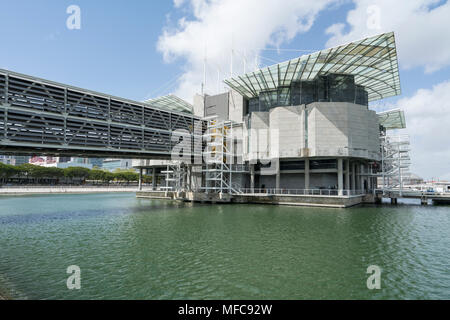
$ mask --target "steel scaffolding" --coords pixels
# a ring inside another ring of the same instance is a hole
[[[387,192],[391,190],[399,191],[401,197],[403,190],[403,183],[406,178],[410,176],[409,168],[411,164],[410,159],[410,143],[408,135],[386,135],[381,137],[382,170],[381,174],[383,187],[383,193]]]
[[[229,120],[225,121],[220,121],[216,119],[212,119],[208,121],[206,133],[204,137],[206,141],[206,147],[204,151],[205,159],[204,169],[206,186],[202,188],[208,193],[238,193],[240,185],[233,180],[233,174],[242,173],[246,172],[245,166],[234,163],[237,156],[234,146],[235,142],[233,134],[233,128],[236,124]]]

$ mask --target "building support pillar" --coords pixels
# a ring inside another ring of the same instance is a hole
[[[143,172],[143,168],[141,168],[143,167],[139,168],[139,177],[138,190],[141,191],[142,191],[142,182]]]
[[[306,189],[306,190],[310,188],[310,159],[306,158],[308,159],[305,159],[305,175],[304,182],[305,180],[305,185],[304,189]]]
[[[338,158],[337,160],[338,172],[338,192],[339,196],[343,196],[343,191],[344,187],[343,182],[344,184],[343,175],[343,160],[342,158]]]
[[[281,179],[280,170],[280,162],[279,157],[276,161],[276,188],[277,190],[280,189],[280,177]]]
[[[357,190],[356,185],[356,165],[353,161],[351,168],[352,166],[352,190],[355,191]]]
[[[192,191],[192,166],[189,165],[187,168],[188,190],[188,191]]]
[[[365,181],[364,172],[364,164],[361,164],[360,167],[360,185],[361,185],[360,189],[364,192],[365,192],[364,181]]]
[[[255,166],[254,164],[250,164],[250,185],[251,193],[254,193],[255,183]]]
[[[346,167],[345,172],[346,170],[345,181],[345,189],[347,190],[351,190],[350,183],[350,159],[347,159],[346,162]]]
[[[156,167],[152,168],[152,190],[156,190],[156,168],[154,168]]]

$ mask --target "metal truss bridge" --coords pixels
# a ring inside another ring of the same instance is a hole
[[[191,114],[164,110],[150,105],[32,77],[0,69],[0,154],[29,155],[41,154],[45,155],[66,156],[123,158],[170,159],[171,150],[178,142],[172,140],[172,132],[179,129],[187,130],[192,137],[195,124],[202,119]]]

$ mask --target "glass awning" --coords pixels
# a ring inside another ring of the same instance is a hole
[[[333,48],[327,49],[264,68],[242,75],[225,80],[226,84],[247,98],[257,97],[261,91],[269,91],[279,87],[288,86],[294,81],[306,81],[313,80],[319,75],[324,75],[332,73],[354,75],[355,83],[365,87],[368,93],[369,102],[401,94],[396,47],[394,33],[390,32],[353,42]]]
[[[406,123],[405,118],[404,111],[399,109],[389,110],[391,111],[382,112],[377,114],[379,118],[380,125],[381,125],[388,130],[398,129],[402,129],[406,128]]]
[[[192,105],[180,98],[174,95],[170,94],[170,95],[160,97],[144,101],[144,103],[155,107],[168,110],[173,111],[183,112],[192,114],[193,112],[193,105]]]

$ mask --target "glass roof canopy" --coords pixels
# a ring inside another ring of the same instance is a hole
[[[327,49],[264,68],[223,81],[229,86],[247,98],[257,97],[261,91],[273,90],[279,87],[288,86],[294,81],[306,81],[313,80],[319,75],[325,75],[330,73],[347,74],[354,75],[355,83],[365,87],[368,93],[369,102],[401,94],[397,56],[394,33],[390,32],[378,35],[336,47]]]
[[[379,118],[380,125],[381,125],[388,130],[397,129],[402,129],[406,128],[406,123],[405,118],[404,111],[399,109],[389,110],[391,111],[382,112],[377,114]]]
[[[177,97],[177,96],[171,94],[169,95],[160,97],[144,101],[144,103],[155,107],[172,111],[176,111],[181,112],[193,114],[193,105],[190,104],[182,99]]]

